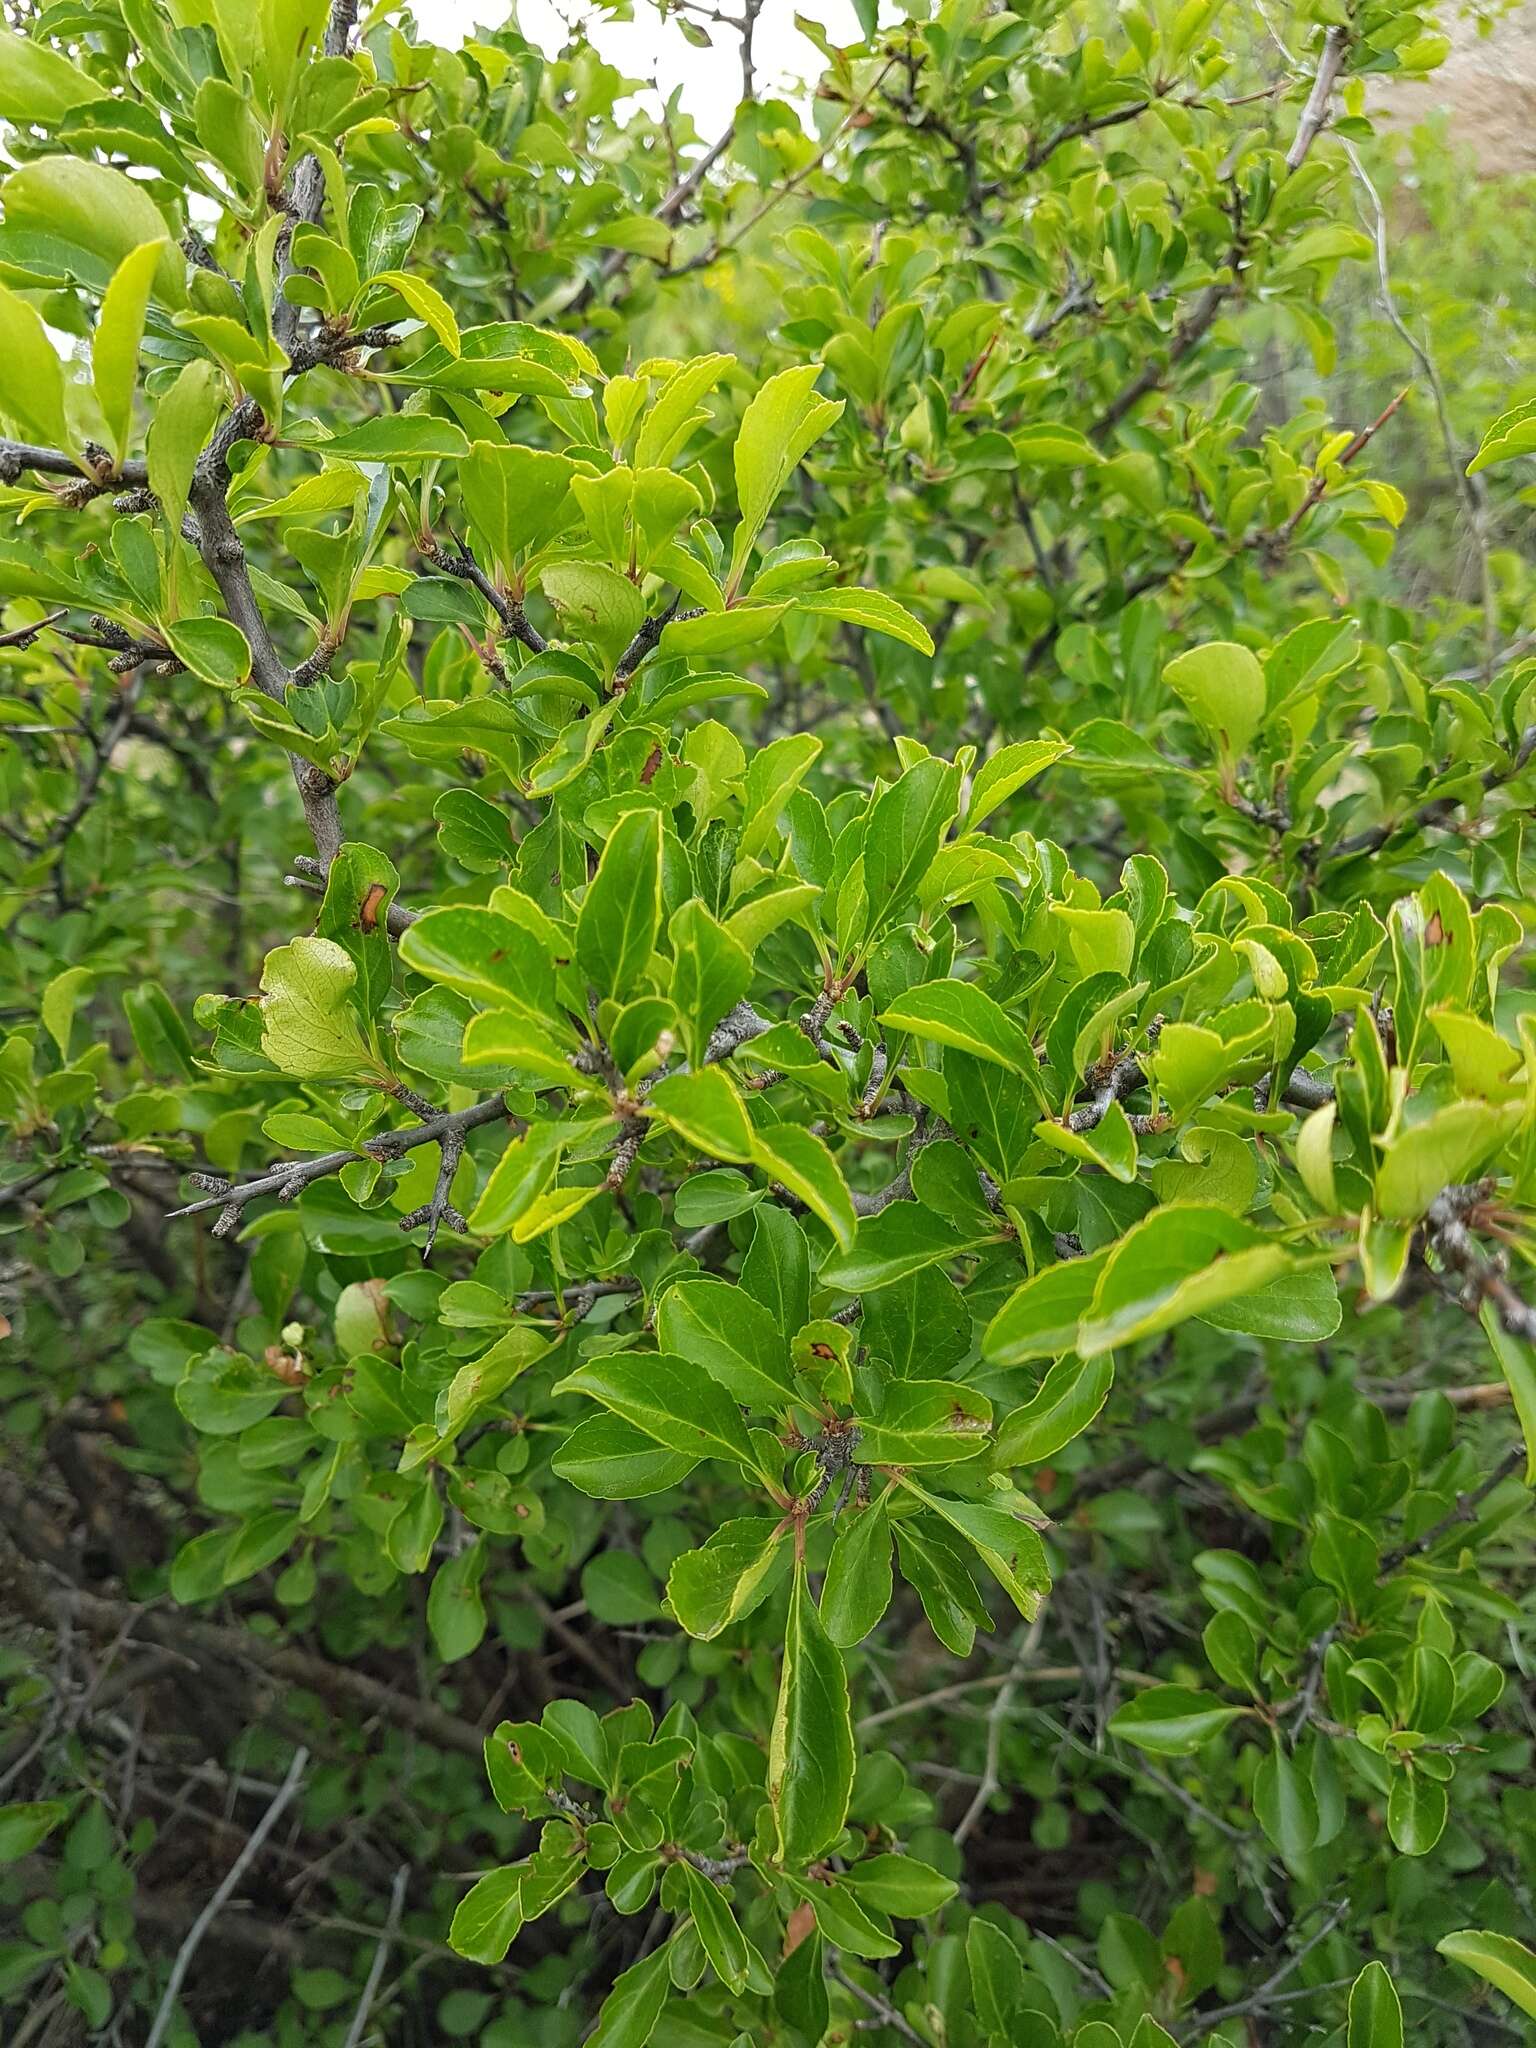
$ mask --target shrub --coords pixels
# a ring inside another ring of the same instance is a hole
[[[509,28],[437,51],[389,9],[117,5],[48,8],[1,52],[4,593],[8,1185],[7,1578],[18,1614],[0,1849],[20,1937],[0,1953],[0,1993],[33,2017],[161,2040],[687,2043],[1345,2043],[1455,2042],[1536,2004],[1522,1604],[1535,1423],[1536,1040],[1527,974],[1536,664],[1522,660],[1523,577],[1490,552],[1536,435],[1517,396],[1467,467],[1431,348],[1401,321],[1424,385],[1349,429],[1327,414],[1334,273],[1386,257],[1364,83],[1439,61],[1432,23],[1397,0],[1297,7],[1283,42],[1212,5],[941,10],[827,52],[813,117],[761,93],[745,11],[742,104],[718,148],[677,112],[621,114],[625,83],[582,39],[552,60]],[[1400,413],[1450,467],[1479,569],[1424,622],[1389,559],[1410,498],[1377,473]],[[1319,393],[1287,415],[1242,370],[1275,337],[1300,338]]]

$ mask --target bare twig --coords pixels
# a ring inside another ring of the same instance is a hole
[[[1333,95],[1348,51],[1349,32],[1339,25],[1327,29],[1314,81],[1286,159],[1287,170],[1294,172],[1304,161],[1314,141],[1328,119]]]
[[[299,1788],[310,1757],[307,1748],[297,1748],[281,1786],[227,1873],[188,1932],[174,1960],[169,1980],[144,2047],[158,2048],[171,2021],[179,1991],[198,1948],[218,1914],[231,1897]]]
[[[398,1931],[411,1869],[410,1864],[402,1864],[397,1870],[393,1881],[387,1917],[372,1958],[368,1975],[344,2043],[344,2048],[359,2048],[380,1983],[388,1953]]]
[[[1440,1267],[1460,1279],[1462,1305],[1475,1314],[1488,1302],[1509,1336],[1536,1342],[1536,1308],[1526,1302],[1508,1281],[1501,1258],[1484,1253],[1472,1230],[1495,1195],[1492,1181],[1447,1186],[1431,1205],[1425,1217],[1425,1242]]]
[[[1242,2001],[1199,2015],[1190,2041],[1199,2040],[1228,2018],[1240,2017],[1263,2010],[1279,1987],[1334,1930],[1347,1913],[1349,1901],[1345,1900],[1338,1903],[1302,1947],[1291,1954],[1254,1993]]]
[[[1458,1494],[1454,1507],[1421,1535],[1411,1542],[1394,1547],[1382,1556],[1378,1576],[1386,1576],[1412,1558],[1426,1554],[1446,1535],[1456,1527],[1474,1522],[1480,1505],[1523,1464],[1526,1454],[1522,1443],[1510,1447],[1494,1467],[1474,1489]]]
[[[1239,290],[1245,240],[1239,227],[1227,264],[1229,274],[1204,288],[1183,320],[1176,325],[1163,361],[1152,360],[1116,394],[1089,429],[1090,439],[1100,440],[1146,396],[1164,385],[1172,371],[1191,353],[1208,332],[1225,302]],[[1348,47],[1347,33],[1338,27],[1328,29],[1309,97],[1285,161],[1288,171],[1299,169],[1324,125]]]
[[[1434,402],[1440,438],[1455,488],[1462,501],[1469,533],[1478,564],[1483,624],[1482,678],[1489,681],[1497,664],[1498,604],[1491,563],[1488,492],[1482,475],[1468,476],[1466,455],[1458,446],[1438,365],[1427,343],[1412,331],[1398,306],[1391,281],[1386,212],[1376,186],[1353,144],[1345,141],[1344,148],[1355,177],[1371,208],[1380,297],[1389,321],[1419,365],[1428,382]]]
[[[892,2029],[918,2048],[929,2048],[927,2044],[886,1996],[869,1991],[845,1973],[835,1960],[828,1964],[828,1972],[836,1982],[853,1995],[886,2026]]]
[[[1031,1662],[1044,1626],[1043,1615],[1038,1615],[1030,1626],[988,1713],[983,1773],[965,1813],[952,1833],[956,1848],[962,1847],[981,1819],[994,1795],[1001,1789],[1000,1759],[1002,1741],[1015,1694]]]
[[[467,1132],[509,1116],[504,1097],[497,1095],[461,1111],[439,1113],[405,1129],[384,1131],[364,1141],[361,1150],[339,1149],[310,1160],[285,1162],[248,1182],[233,1184],[202,1177],[208,1191],[204,1198],[169,1213],[168,1221],[218,1208],[221,1212],[215,1234],[223,1235],[233,1228],[246,1204],[263,1195],[274,1195],[281,1200],[292,1200],[315,1180],[340,1171],[346,1165],[369,1158],[389,1160],[427,1143],[439,1143],[446,1152],[456,1144],[461,1154]],[[428,1217],[420,1211],[402,1220],[401,1228],[410,1229]]]

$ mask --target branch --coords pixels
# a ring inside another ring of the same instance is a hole
[[[159,2048],[171,2021],[176,2000],[193,1957],[216,1916],[231,1897],[272,1830],[300,1788],[310,1752],[301,1746],[295,1753],[283,1783],[231,1867],[189,1931],[174,1961],[169,1979],[144,2048]]]
[[[321,861],[311,856],[295,855],[291,863],[298,873],[285,879],[289,886],[298,887],[317,894],[323,894],[327,870]],[[423,914],[419,911],[404,905],[396,899],[391,901],[386,919],[386,924],[389,937],[396,939]]]
[[[1256,535],[1251,544],[1259,548],[1280,549],[1288,545],[1296,530],[1312,509],[1323,497],[1327,488],[1326,473],[1315,474],[1306,493],[1294,512],[1273,533]],[[1335,459],[1339,467],[1346,467],[1354,461],[1399,409],[1413,387],[1405,386],[1370,424],[1357,433]]]
[[[1189,355],[1212,326],[1225,301],[1237,291],[1244,244],[1239,235],[1229,255],[1230,277],[1207,286],[1197,299],[1189,316],[1175,328],[1166,363],[1151,362],[1117,394],[1089,430],[1089,438],[1099,441],[1148,394],[1164,384],[1172,370]],[[1347,33],[1338,27],[1328,29],[1312,90],[1285,162],[1288,171],[1294,172],[1304,161],[1325,121],[1348,47]]]
[[[734,117],[721,136],[669,192],[654,210],[651,217],[666,223],[674,222],[712,169],[730,147],[735,135]],[[616,248],[608,253],[596,274],[584,281],[572,298],[565,302],[564,310],[571,314],[583,310],[603,286],[610,283],[625,271],[635,252]]]
[[[291,253],[293,233],[299,224],[317,225],[324,207],[325,186],[320,160],[309,154],[295,167],[288,201],[289,219],[286,230],[281,234],[277,256],[274,298],[274,325],[279,343],[290,349],[296,331],[301,308],[285,299],[283,287],[294,271]],[[324,57],[346,57],[359,10],[359,0],[332,0],[322,47]]]
[[[707,1043],[704,1058],[708,1065],[729,1056],[746,1043],[773,1028],[775,1020],[759,1012],[746,1000],[735,1005],[714,1029]]]
[[[1458,1494],[1454,1507],[1414,1541],[1395,1547],[1384,1554],[1379,1567],[1378,1578],[1386,1576],[1411,1558],[1428,1553],[1454,1527],[1476,1521],[1478,1507],[1525,1462],[1526,1452],[1522,1441],[1511,1446],[1493,1469],[1474,1489]]]
[[[1402,831],[1432,828],[1448,822],[1461,808],[1461,798],[1443,795],[1395,821],[1389,820],[1347,836],[1325,852],[1314,845],[1302,851],[1314,858],[1334,860],[1378,851]],[[1519,742],[1506,763],[1489,766],[1480,777],[1483,792],[1490,793],[1520,776],[1536,754],[1536,723],[1525,727]]]
[[[1329,117],[1331,102],[1348,50],[1348,31],[1339,25],[1327,29],[1315,78],[1295,136],[1286,157],[1287,171],[1295,171],[1305,159],[1313,143]]]
[[[1243,2001],[1200,2015],[1192,2040],[1199,2040],[1227,2018],[1240,2017],[1262,2009],[1277,1989],[1336,1928],[1348,1910],[1348,1901],[1341,1901],[1332,1910],[1314,1934],[1296,1951],[1290,1955],[1256,1991]]]
[[[1370,202],[1380,296],[1389,321],[1420,366],[1430,386],[1441,441],[1454,487],[1461,498],[1478,566],[1483,619],[1483,664],[1478,672],[1485,682],[1490,681],[1497,661],[1498,603],[1491,562],[1486,478],[1467,474],[1467,455],[1458,447],[1439,367],[1427,342],[1414,335],[1398,306],[1391,282],[1386,211],[1376,186],[1353,144],[1346,141],[1343,146],[1355,177]]]
[[[147,462],[140,460],[126,460],[118,469],[102,477],[93,488],[90,479],[82,475],[80,462],[63,451],[25,442],[0,439],[0,481],[14,484],[24,471],[66,477],[88,497],[124,487],[142,487],[148,484]]]
[[[1462,1306],[1477,1314],[1485,1302],[1491,1305],[1505,1331],[1512,1337],[1536,1343],[1536,1309],[1525,1301],[1507,1279],[1501,1259],[1484,1254],[1470,1227],[1478,1222],[1494,1193],[1493,1182],[1486,1180],[1475,1183],[1446,1187],[1430,1206],[1425,1219],[1425,1240],[1442,1268],[1460,1279]]]
[[[342,2048],[359,2048],[382,1976],[387,1956],[400,1924],[411,1868],[410,1864],[401,1864],[397,1870],[392,1885],[388,1914],[374,1953],[367,1978]]]
[[[469,1131],[510,1116],[504,1097],[497,1095],[461,1111],[440,1113],[406,1129],[386,1131],[364,1141],[362,1150],[340,1149],[306,1161],[288,1161],[245,1183],[231,1184],[214,1176],[192,1175],[193,1183],[208,1189],[206,1197],[169,1213],[167,1222],[216,1208],[221,1211],[213,1234],[225,1237],[237,1224],[244,1206],[261,1196],[274,1195],[281,1201],[291,1201],[313,1182],[358,1161],[395,1159],[426,1143],[439,1143],[446,1159],[455,1146],[455,1167]],[[432,1204],[400,1221],[402,1230],[414,1229],[431,1214]]]
[[[837,1962],[829,1962],[828,1974],[841,1986],[861,2001],[869,2011],[876,2015],[881,2024],[894,2030],[906,2041],[917,2044],[917,2048],[928,2048],[922,2036],[917,2033],[887,1997],[869,1991],[845,1974]]]
[[[1062,127],[1031,147],[1020,168],[1027,174],[1040,169],[1056,151],[1070,142],[1136,119],[1151,109],[1155,102],[1152,98],[1142,98],[1120,109],[1092,117],[1085,117]]]
[[[536,655],[545,651],[548,644],[528,620],[521,601],[506,596],[479,567],[467,547],[460,547],[456,554],[444,549],[428,534],[418,540],[418,552],[440,572],[467,581],[494,610],[502,623],[506,637],[515,638]]]
[[[766,215],[777,207],[822,167],[846,134],[859,122],[898,60],[892,55],[862,98],[854,102],[815,156],[779,184],[773,187],[739,227],[725,236],[717,235],[703,251],[680,264],[661,267],[658,274],[664,278],[680,277],[708,267],[739,244]]]
[[[681,599],[679,595],[660,613],[646,618],[621,656],[615,669],[613,686],[617,692],[627,684],[646,657],[658,644],[665,628],[678,616]]]

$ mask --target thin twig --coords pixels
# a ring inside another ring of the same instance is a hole
[[[1420,366],[1431,388],[1442,445],[1455,487],[1462,500],[1472,544],[1478,560],[1483,624],[1483,680],[1490,680],[1497,661],[1498,608],[1488,529],[1488,493],[1482,476],[1468,476],[1465,455],[1458,447],[1436,358],[1426,343],[1413,333],[1398,306],[1391,281],[1385,209],[1377,188],[1354,146],[1346,141],[1343,145],[1355,177],[1370,202],[1380,296],[1389,321]]]
[[[1291,1954],[1256,1991],[1244,2000],[1201,2015],[1190,2040],[1199,2040],[1226,2019],[1244,2016],[1262,2009],[1272,1994],[1336,1928],[1347,1912],[1349,1900],[1337,1903],[1322,1924],[1300,1949]]]
[[[1043,1613],[1035,1618],[1026,1635],[987,1715],[987,1732],[982,1777],[964,1815],[953,1832],[955,1847],[961,1848],[979,1822],[992,1798],[1001,1788],[1000,1760],[1002,1739],[1013,1700],[1038,1645],[1044,1624]]]
[[[359,2048],[383,1972],[388,1953],[398,1931],[411,1869],[410,1864],[401,1864],[395,1873],[387,1917],[376,1946],[366,1981],[344,2044],[344,2048]]]
[[[1381,1560],[1378,1577],[1386,1576],[1411,1558],[1425,1554],[1455,1527],[1475,1521],[1478,1508],[1525,1461],[1526,1453],[1522,1442],[1510,1447],[1496,1465],[1474,1489],[1458,1494],[1454,1507],[1421,1535],[1411,1542],[1397,1546],[1385,1553]]]
[[[301,1746],[295,1753],[285,1779],[231,1867],[185,1937],[173,1963],[170,1976],[144,2048],[158,2048],[169,2026],[180,1989],[198,1948],[215,1918],[231,1897],[266,1840],[299,1789],[309,1758],[309,1751]]]

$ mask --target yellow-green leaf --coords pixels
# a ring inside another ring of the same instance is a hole
[[[94,391],[108,431],[115,465],[120,466],[128,448],[132,424],[132,407],[146,313],[165,242],[164,236],[131,250],[118,267],[104,297],[92,345],[92,366]]]

